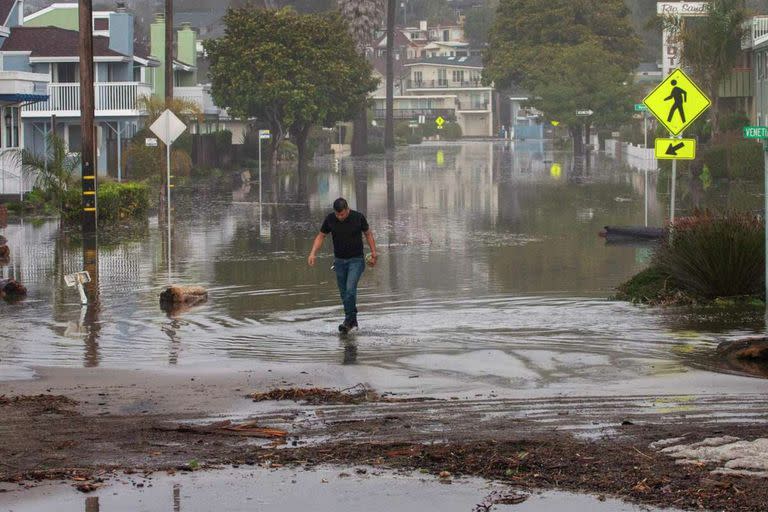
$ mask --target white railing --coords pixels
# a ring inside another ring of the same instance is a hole
[[[95,102],[95,110],[117,113],[136,114],[139,109],[137,100],[142,96],[151,94],[152,90],[149,85],[136,82],[106,82],[94,84]],[[47,86],[49,98],[47,101],[35,103],[24,107],[24,112],[80,112],[80,85],[76,83],[52,83]]]
[[[768,16],[754,16],[752,19],[746,22],[746,33],[741,45],[742,49],[745,49],[753,47],[768,38]]]
[[[28,192],[30,187],[30,180],[26,180],[22,172],[21,160],[18,153],[19,149],[6,148],[8,149],[0,149],[0,195],[17,194],[21,196],[26,192]]]
[[[174,88],[174,98],[183,99],[195,103],[203,113],[214,114],[218,114],[220,110],[214,103],[209,90],[205,87],[201,85],[196,86],[186,87],[178,86]]]

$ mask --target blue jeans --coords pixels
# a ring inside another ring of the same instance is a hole
[[[353,322],[357,321],[357,310],[356,306],[357,288],[358,282],[365,269],[365,263],[363,257],[358,257],[346,259],[336,258],[334,262],[335,270],[337,278],[337,282],[345,313],[345,322]]]

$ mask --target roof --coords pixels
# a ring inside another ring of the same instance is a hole
[[[48,100],[49,96],[41,94],[26,94],[19,93],[15,94],[0,94],[0,104],[9,104],[32,103],[40,102]]]
[[[0,25],[4,25],[6,23],[16,1],[17,0],[0,0]]]
[[[483,60],[481,56],[475,56],[459,57],[435,57],[425,58],[405,64],[406,66],[421,65],[438,65],[460,67],[483,68]]]
[[[654,62],[641,62],[638,66],[635,71],[637,73],[643,73],[656,72],[661,73],[662,71],[661,66]]]
[[[380,58],[376,57],[377,58],[370,58],[368,59],[374,69],[384,77],[386,77],[386,58],[384,57]],[[394,60],[393,63],[394,64],[393,69],[395,77],[401,77],[405,76],[406,72],[403,60]]]
[[[79,57],[79,32],[55,27],[13,27],[10,35],[3,45],[0,51],[31,51],[31,57]],[[95,57],[120,57],[127,58],[127,56],[109,48],[109,38],[101,36],[93,36],[93,49]]]
[[[397,29],[399,30],[395,30],[394,45],[395,47],[412,46],[415,44],[402,32],[404,31]],[[387,40],[386,34],[381,37],[375,42],[374,46],[382,48],[386,48],[386,38]]]

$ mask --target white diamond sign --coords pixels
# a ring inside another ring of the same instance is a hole
[[[167,145],[171,144],[186,130],[186,126],[171,110],[166,109],[150,127],[150,130],[155,134]]]

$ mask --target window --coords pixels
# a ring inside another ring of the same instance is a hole
[[[438,86],[446,86],[448,85],[447,76],[447,70],[444,68],[439,68],[438,71]]]
[[[18,107],[6,107],[4,111],[5,143],[6,148],[11,148],[19,147],[19,111]]]
[[[443,41],[448,42],[446,41],[450,41],[450,31],[448,30],[444,30],[443,33]]]
[[[422,83],[423,79],[422,72],[420,71],[414,71],[413,76],[413,82],[420,85]]]
[[[73,62],[69,62],[65,63],[56,63],[54,81],[58,83],[74,83],[79,81],[78,70],[77,64]]]
[[[763,76],[763,60],[762,55],[758,55],[757,62],[757,76],[758,80],[762,80]]]
[[[464,81],[464,71],[462,70],[455,70],[452,72],[453,82],[458,83],[463,83]]]

